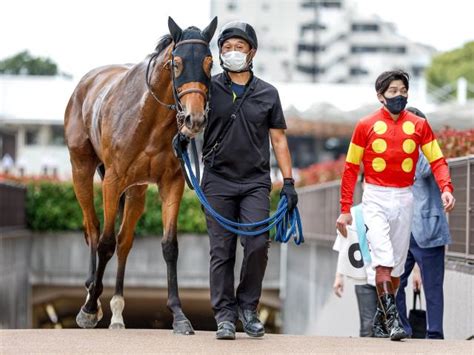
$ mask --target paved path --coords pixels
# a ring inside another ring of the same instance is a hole
[[[87,354],[98,353],[117,354],[176,353],[229,354],[238,353],[242,354],[311,353],[353,354],[391,354],[453,354],[457,355],[466,354],[474,354],[474,341],[452,340],[437,341],[423,340],[408,340],[401,342],[392,342],[386,339],[356,338],[280,335],[268,334],[264,337],[259,339],[250,338],[243,333],[238,333],[236,341],[216,341],[213,332],[198,332],[193,336],[174,336],[170,330],[107,330],[103,329],[85,330],[67,330],[0,330],[0,354],[26,354],[31,353],[54,354]]]

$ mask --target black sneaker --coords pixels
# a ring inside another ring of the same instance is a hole
[[[235,338],[235,326],[232,322],[228,321],[223,321],[219,323],[218,324],[218,328],[216,334],[216,339],[223,340],[234,340]]]
[[[243,310],[239,309],[239,320],[242,322],[244,330],[246,334],[252,337],[261,337],[265,334],[265,330],[263,324],[259,319],[256,311],[250,310]]]

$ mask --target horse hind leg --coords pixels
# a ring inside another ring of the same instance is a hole
[[[93,179],[96,167],[99,161],[89,142],[83,145],[70,147],[70,153],[73,177],[73,185],[75,193],[83,214],[83,221],[86,241],[89,246],[90,250],[89,270],[87,279],[85,283],[87,291],[93,282],[96,273],[97,255],[97,250],[100,228],[94,205],[93,196]],[[96,316],[84,315],[76,319],[78,325],[83,328],[90,328],[95,326],[102,316],[102,310],[98,301]],[[97,322],[93,319],[97,317]]]
[[[112,316],[109,329],[123,329],[125,326],[122,314],[125,305],[125,301],[123,296],[124,278],[126,263],[129,252],[132,248],[134,237],[134,232],[136,225],[144,210],[145,204],[147,185],[131,186],[125,193],[125,205],[122,222],[117,238],[117,261],[118,259],[116,282],[115,292],[110,302],[110,306],[112,311]]]
[[[120,194],[116,176],[107,173],[104,179],[103,188],[104,212],[104,229],[97,246],[98,258],[98,265],[93,282],[88,286],[88,296],[85,303],[82,307],[76,318],[78,325],[84,328],[90,328],[95,327],[100,320],[102,313],[99,298],[103,290],[103,285],[102,281],[106,266],[108,262],[113,255],[115,250],[115,220],[119,204]]]

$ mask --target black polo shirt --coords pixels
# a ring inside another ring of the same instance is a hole
[[[270,182],[270,173],[269,128],[287,129],[283,113],[278,92],[275,87],[258,78],[253,75],[246,87],[246,93],[236,98],[231,89],[231,81],[228,75],[224,72],[211,77],[211,92],[210,109],[207,126],[204,133],[203,157],[206,168],[211,172],[236,182],[242,182],[261,181]],[[221,143],[214,153],[210,151],[220,136],[235,109],[244,96],[245,97],[237,113],[234,121],[223,138]]]

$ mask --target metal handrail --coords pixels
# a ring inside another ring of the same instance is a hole
[[[454,187],[455,187],[454,195],[456,198],[456,204],[455,209],[447,216],[453,243],[447,247],[447,256],[471,262],[474,261],[474,238],[473,234],[474,226],[474,216],[473,212],[474,208],[474,155],[470,155],[465,157],[453,158],[448,160]]]
[[[455,209],[448,216],[453,243],[447,249],[447,256],[470,262],[474,260],[474,166],[474,155],[468,156],[449,159],[448,161],[455,190],[454,194],[457,201]],[[315,185],[306,186],[298,189],[300,200],[299,204],[303,225],[303,230],[307,240],[314,240],[327,243],[334,240],[336,234],[335,229],[335,222],[339,213],[339,193],[341,181],[337,180]],[[361,191],[355,194],[354,203],[357,203]]]

